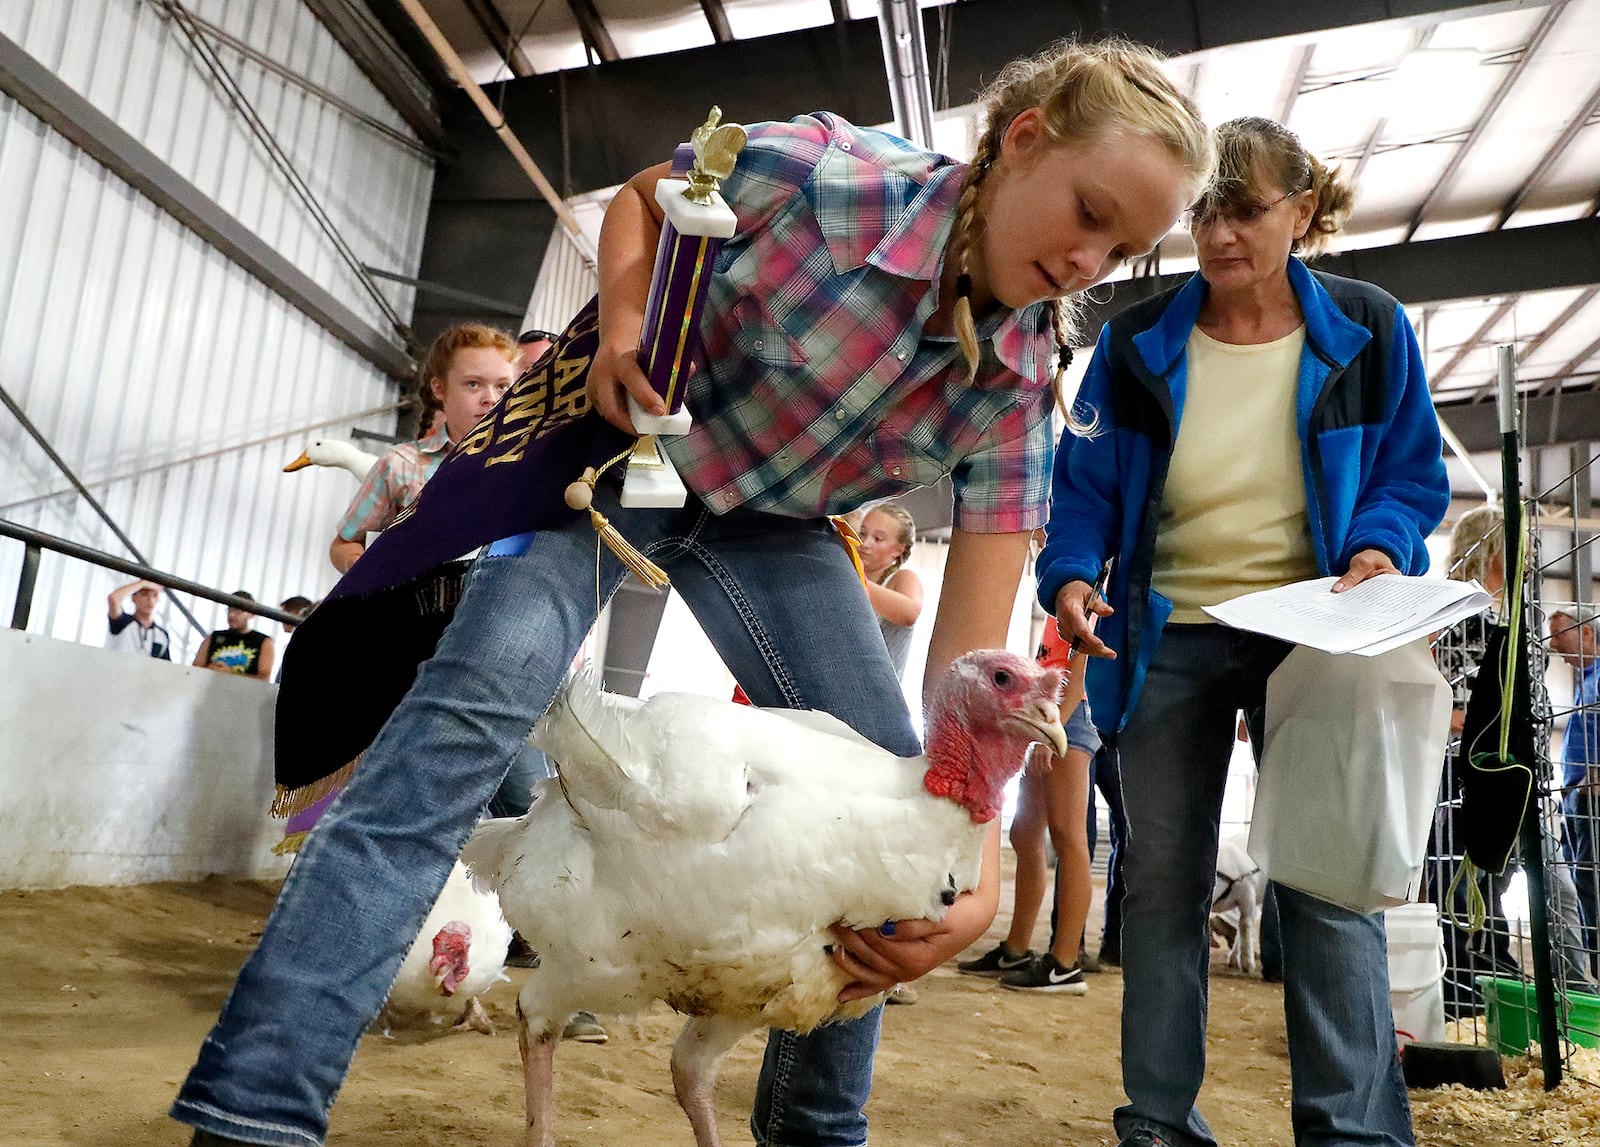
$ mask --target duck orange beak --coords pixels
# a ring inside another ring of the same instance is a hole
[[[297,471],[313,464],[307,453],[302,453],[301,455],[283,468],[283,472],[288,473]]]

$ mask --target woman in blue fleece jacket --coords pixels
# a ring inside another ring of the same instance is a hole
[[[1080,410],[1098,421],[1094,432],[1064,437],[1055,464],[1051,518],[1038,567],[1040,601],[1093,655],[1086,682],[1095,723],[1119,745],[1130,834],[1123,925],[1123,1074],[1129,1102],[1115,1113],[1123,1145],[1211,1147],[1216,1141],[1194,1105],[1204,1073],[1210,903],[1221,805],[1237,710],[1245,710],[1258,745],[1266,680],[1291,647],[1282,642],[1211,623],[1201,608],[1241,593],[1319,576],[1340,575],[1334,593],[1385,572],[1423,573],[1428,561],[1424,540],[1442,518],[1449,496],[1439,433],[1415,336],[1397,300],[1373,286],[1308,270],[1293,253],[1316,253],[1346,216],[1353,192],[1277,123],[1250,117],[1218,128],[1219,178],[1190,214],[1201,271],[1180,288],[1127,309],[1103,329],[1080,394]],[[1383,923],[1279,886],[1296,1143],[1411,1144],[1413,1139],[1390,1016]],[[1092,599],[1091,584],[1107,560],[1115,560],[1105,601]]]

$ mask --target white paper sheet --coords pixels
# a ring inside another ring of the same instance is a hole
[[[1443,579],[1387,574],[1373,577],[1340,595],[1329,592],[1337,578],[1326,577],[1244,595],[1204,610],[1224,624],[1329,652],[1376,655],[1442,629],[1491,607],[1492,599],[1478,584]]]

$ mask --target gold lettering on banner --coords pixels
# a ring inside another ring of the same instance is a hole
[[[588,410],[587,375],[590,359],[585,358],[555,364],[554,392],[549,423],[549,428],[564,424],[582,415]]]
[[[591,359],[589,355],[556,360],[551,371],[538,377],[539,388],[536,394],[531,386],[524,395],[518,396],[513,392],[496,421],[500,431],[493,441],[493,454],[484,461],[485,467],[503,463],[520,461],[530,440],[536,440],[570,423],[588,412],[587,375]],[[524,423],[513,428],[510,423]]]
[[[507,399],[500,420],[504,425],[542,416],[546,408],[550,396],[546,378],[538,378],[536,387],[530,387],[526,393],[519,394],[514,390]]]
[[[480,453],[490,445],[494,438],[496,423],[495,418],[486,418],[481,422],[457,445],[455,453],[463,455],[474,455]]]
[[[484,464],[486,468],[500,463],[520,461],[523,456],[524,449],[529,439],[536,436],[537,426],[531,425],[501,436],[495,443],[497,453],[485,459]]]

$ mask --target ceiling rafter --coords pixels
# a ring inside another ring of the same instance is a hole
[[[710,27],[715,43],[730,43],[734,38],[722,0],[700,0],[700,6]]]
[[[1279,107],[1276,122],[1287,126],[1294,106],[1304,86],[1316,47],[1315,42],[1306,44],[1301,48],[1292,74]]]
[[[461,0],[496,52],[503,60],[514,76],[519,78],[535,75],[536,71],[521,49],[512,30],[493,0]]]
[[[601,63],[615,62],[621,58],[609,31],[592,0],[566,0],[574,18],[587,52]]]
[[[1485,131],[1487,126],[1538,52],[1540,46],[1567,6],[1569,0],[1556,0],[1546,10],[1528,43],[1492,95],[1488,104],[1469,132],[1467,138],[1456,151],[1413,215],[1403,239],[1407,243],[1414,237],[1430,210],[1443,196],[1453,182],[1463,163]]]
[[[1351,173],[1351,183],[1359,187],[1362,173],[1374,153],[1379,140],[1388,123],[1386,118],[1380,117],[1375,124],[1373,129],[1366,141]]]
[[[1565,153],[1581,131],[1588,126],[1590,119],[1600,107],[1600,85],[1597,85],[1581,108],[1561,134],[1543,154],[1520,185],[1502,208],[1494,229],[1501,229],[1522,205],[1535,186],[1544,178]]]
[[[1561,367],[1546,379],[1545,385],[1540,387],[1541,393],[1551,382],[1557,385],[1552,389],[1560,389],[1560,384],[1569,378],[1581,373],[1586,374],[1594,372],[1579,370],[1585,363],[1600,353],[1600,338],[1596,338],[1576,355],[1571,358]]]
[[[1552,322],[1548,324],[1523,347],[1518,352],[1517,359],[1519,363],[1528,359],[1551,337],[1557,333],[1600,293],[1600,286],[1585,288]]]
[[[1429,381],[1431,389],[1437,390],[1440,383],[1452,373],[1470,354],[1480,346],[1492,330],[1515,306],[1518,296],[1514,295],[1505,298],[1497,305],[1490,315],[1468,339],[1458,347],[1447,362],[1438,370],[1431,373]]]

